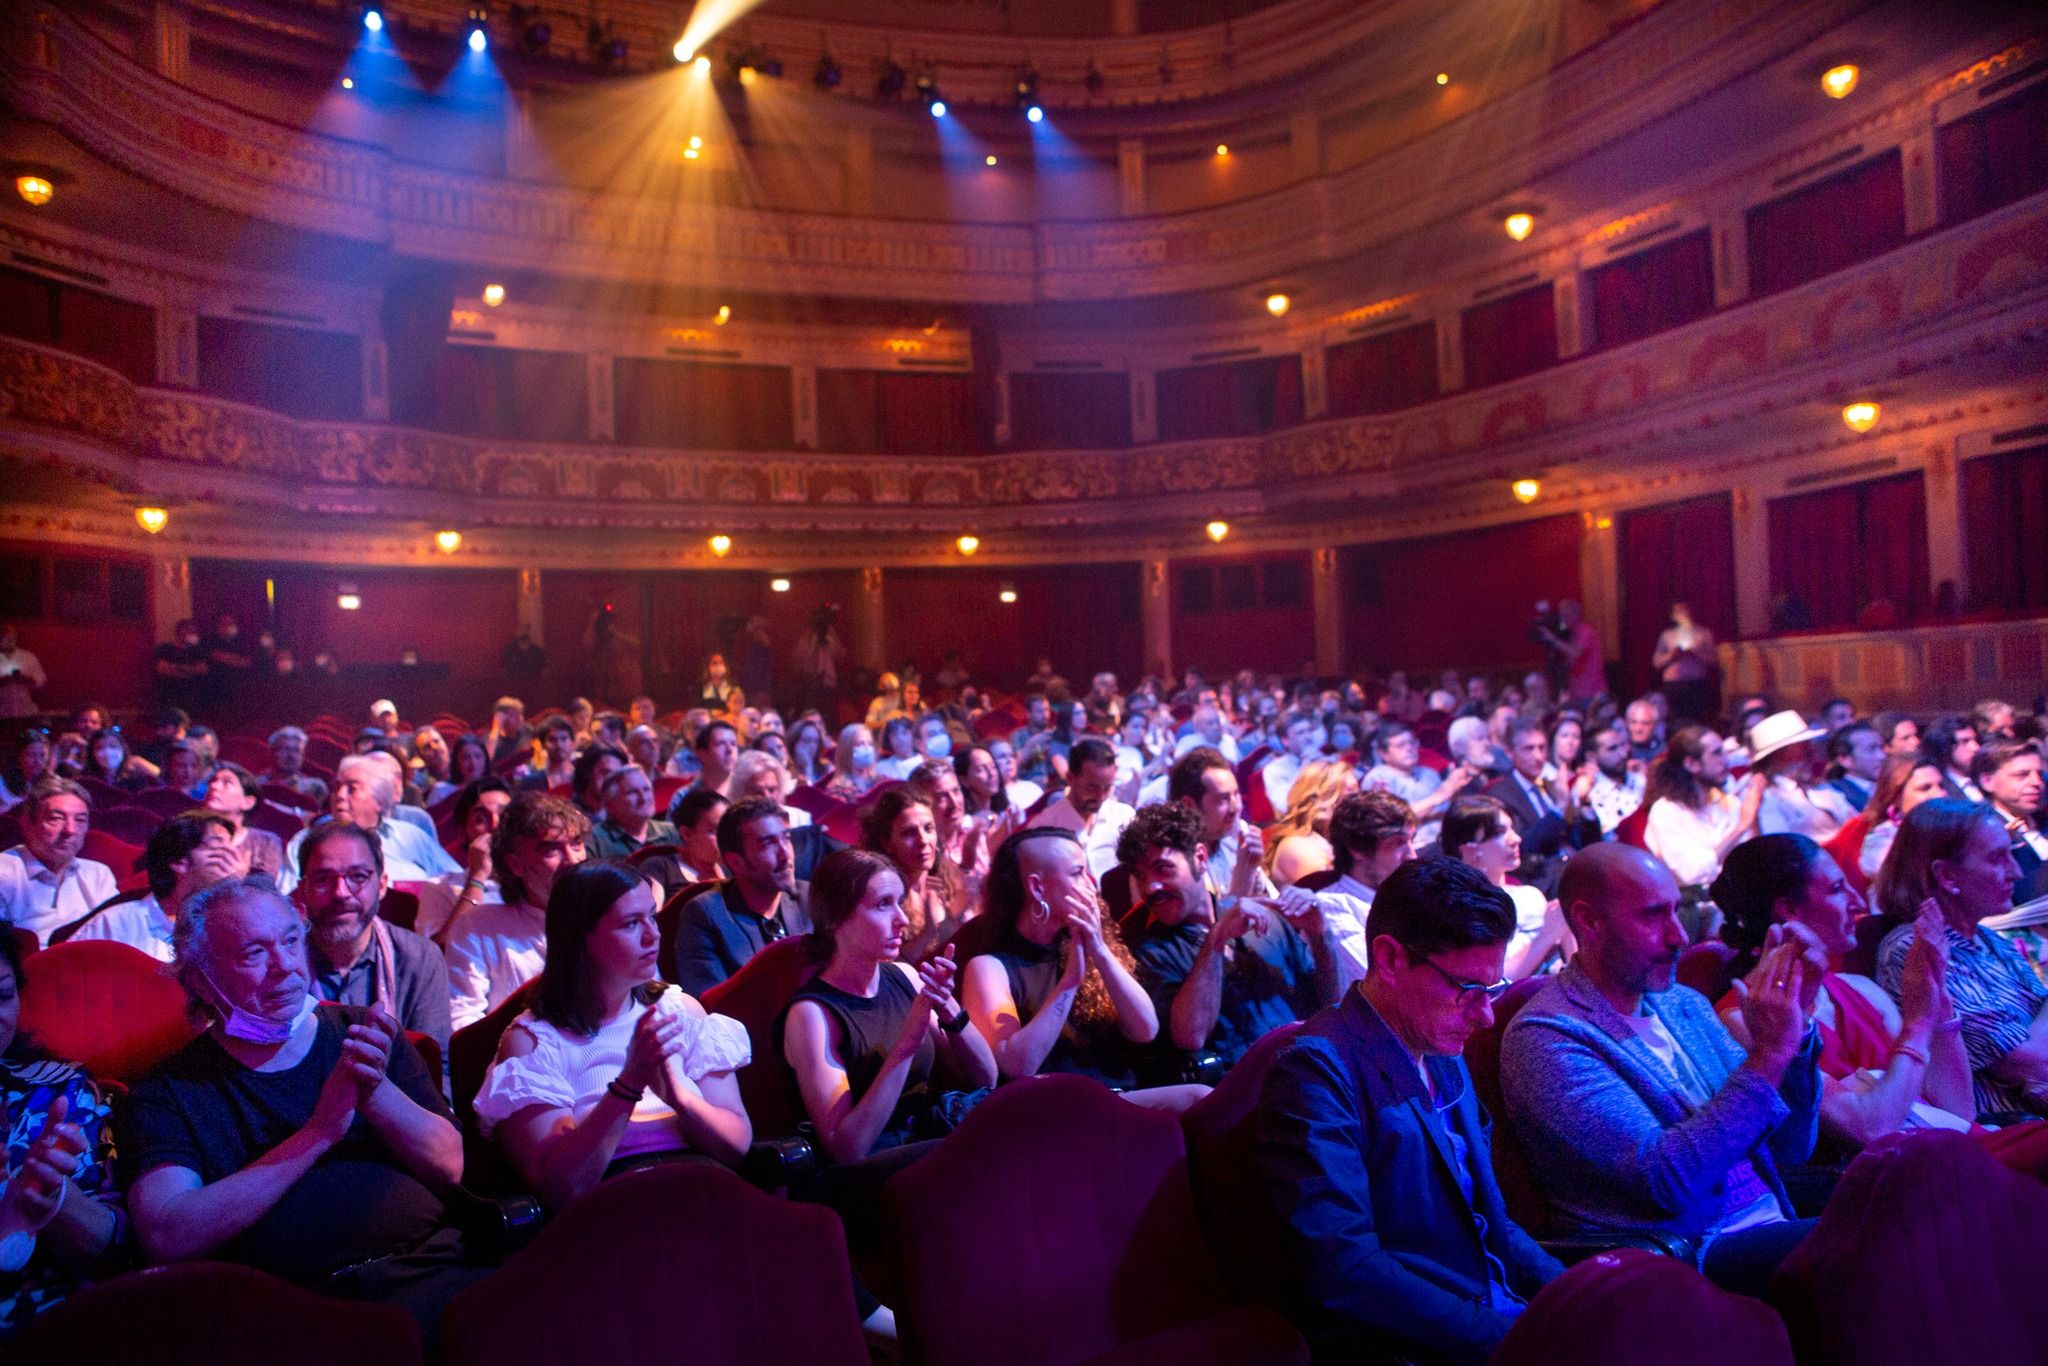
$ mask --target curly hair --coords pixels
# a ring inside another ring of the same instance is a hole
[[[1134,870],[1149,850],[1178,852],[1193,867],[1197,851],[1201,846],[1201,816],[1190,806],[1179,802],[1143,806],[1119,836],[1116,852],[1120,863],[1128,870]]]
[[[588,840],[591,828],[589,818],[572,802],[540,793],[526,792],[517,795],[501,816],[492,837],[491,856],[506,904],[515,905],[525,901],[527,888],[506,862],[506,854],[516,840],[523,838],[543,840],[553,837],[576,845]]]

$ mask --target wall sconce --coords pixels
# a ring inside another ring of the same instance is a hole
[[[721,534],[714,534],[707,540],[708,548],[713,556],[722,558],[728,555],[733,545],[732,539],[729,535]]]
[[[1220,520],[1214,520],[1207,524],[1205,530],[1208,537],[1212,542],[1221,543],[1230,533],[1231,528],[1227,522]]]
[[[977,553],[980,545],[979,538],[971,534],[963,534],[958,537],[955,542],[958,552],[964,557],[971,557]]]
[[[1514,481],[1510,488],[1517,501],[1525,505],[1533,503],[1540,494],[1541,488],[1539,481],[1532,478],[1525,478]]]
[[[434,538],[437,549],[444,554],[453,554],[462,546],[463,537],[459,531],[451,529],[437,531]]]
[[[1866,433],[1874,428],[1882,414],[1880,404],[1867,400],[1850,403],[1843,408],[1841,414],[1843,422],[1853,431],[1859,434]]]
[[[167,509],[155,506],[143,506],[135,509],[134,516],[137,523],[145,532],[154,535],[165,529],[168,519]]]

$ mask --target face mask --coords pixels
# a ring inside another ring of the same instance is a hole
[[[951,754],[952,750],[950,735],[940,734],[928,738],[926,744],[926,755],[931,758],[946,758]]]
[[[869,745],[858,745],[853,748],[851,756],[854,768],[859,769],[871,766],[875,760],[875,749]]]
[[[305,1019],[313,1013],[315,1003],[309,991],[304,997],[290,1022],[281,1023],[256,1015],[228,1002],[224,993],[207,976],[206,981],[216,996],[223,1011],[222,1032],[230,1037],[257,1045],[279,1046],[289,1041]]]
[[[225,641],[231,641],[238,638],[238,628],[233,626],[227,626],[220,630],[220,638]]]

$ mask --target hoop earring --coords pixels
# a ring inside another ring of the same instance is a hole
[[[1036,899],[1032,913],[1035,921],[1044,922],[1050,919],[1050,909],[1046,900],[1041,896]]]

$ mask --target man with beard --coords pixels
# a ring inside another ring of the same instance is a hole
[[[1639,808],[1644,798],[1645,780],[1642,772],[1631,770],[1629,743],[1623,730],[1617,726],[1609,726],[1594,733],[1590,742],[1594,764],[1582,770],[1579,782],[1583,784],[1582,804],[1598,818],[1603,838],[1612,838],[1619,824]]]
[[[717,820],[717,849],[730,878],[688,900],[681,908],[669,960],[663,964],[663,977],[694,997],[726,980],[766,945],[789,935],[808,933],[811,927],[805,904],[809,885],[797,880],[792,842],[779,801],[752,796],[733,802]]]
[[[445,1062],[452,1028],[447,966],[442,951],[426,937],[382,920],[378,910],[388,886],[381,845],[374,831],[338,821],[313,828],[299,849],[300,878],[295,899],[308,924],[308,944],[314,994],[323,1000],[346,1006],[376,1007],[397,1020],[404,1029],[434,1038]]]
[[[1117,772],[1115,749],[1106,739],[1090,735],[1074,741],[1068,756],[1069,776],[1067,790],[1029,822],[1027,828],[1054,826],[1074,831],[1084,845],[1091,874],[1099,880],[1118,863],[1118,840],[1135,815],[1133,807],[1112,798]]]
[[[1132,878],[1144,926],[1131,942],[1139,980],[1152,999],[1166,1038],[1179,1050],[1215,1052],[1227,1068],[1269,1030],[1306,1017],[1336,1000],[1342,986],[1320,910],[1310,901],[1294,917],[1283,916],[1273,903],[1241,898],[1221,913],[1205,882],[1208,856],[1200,840],[1201,818],[1192,807],[1173,802],[1140,810],[1118,838],[1118,856]]]
[[[1239,786],[1231,766],[1218,750],[1199,746],[1184,753],[1168,771],[1166,800],[1192,808],[1201,819],[1201,841],[1208,857],[1207,882],[1212,891],[1226,897],[1274,894],[1275,889],[1260,865],[1265,851],[1261,830],[1242,819],[1243,802]]]

